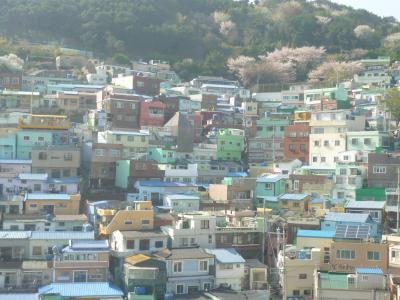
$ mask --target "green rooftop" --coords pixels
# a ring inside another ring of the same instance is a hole
[[[347,281],[347,275],[349,274],[331,273],[320,273],[320,288],[323,289],[346,289],[348,288]]]

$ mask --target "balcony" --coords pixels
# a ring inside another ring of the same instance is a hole
[[[255,226],[241,227],[236,226],[228,227],[230,226],[224,227],[216,227],[216,231],[217,233],[221,233],[228,232],[228,233],[233,232],[259,232],[259,230],[256,225]]]

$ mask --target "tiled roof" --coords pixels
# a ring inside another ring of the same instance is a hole
[[[215,257],[218,263],[223,263],[221,264],[230,263],[230,264],[237,263],[245,263],[245,260],[235,249],[231,248],[227,248],[225,249],[205,249],[206,252],[215,255]]]
[[[297,233],[297,237],[316,238],[327,238],[332,239],[335,235],[335,231],[317,230],[298,230]]]
[[[116,297],[123,296],[123,293],[118,287],[107,282],[100,282],[92,283],[87,282],[83,283],[55,283],[39,288],[39,295],[50,294],[58,294],[64,297],[109,297],[113,296]]]

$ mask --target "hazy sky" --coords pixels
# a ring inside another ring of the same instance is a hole
[[[393,16],[400,21],[400,0],[330,0],[334,2],[354,7],[355,8],[360,8],[365,9],[374,13],[381,16]]]

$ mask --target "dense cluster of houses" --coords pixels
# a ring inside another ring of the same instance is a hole
[[[329,87],[313,89],[306,84],[297,84],[279,92],[252,93],[237,82],[218,77],[199,76],[190,82],[183,83],[165,61],[133,62],[131,66],[118,66],[87,58],[81,55],[57,57],[56,69],[21,73],[0,72],[0,300],[3,296],[30,299],[126,299],[143,300],[168,299],[266,299],[280,295],[287,299],[394,299],[400,295],[400,246],[398,206],[400,164],[398,127],[384,108],[386,90],[399,80],[400,68],[387,57],[362,60],[364,70],[351,80]],[[86,72],[86,81],[76,79],[72,68],[80,68]]]

